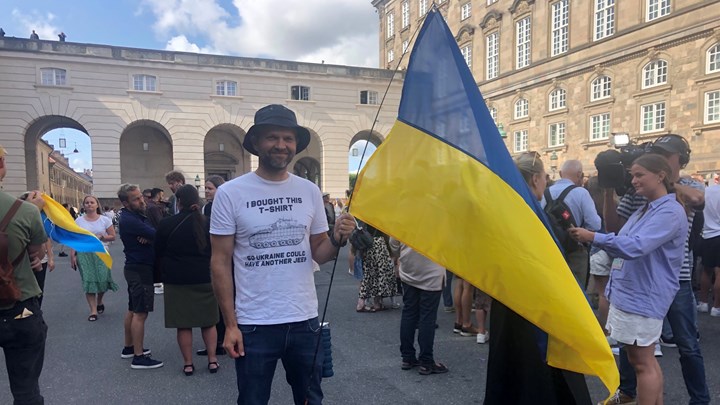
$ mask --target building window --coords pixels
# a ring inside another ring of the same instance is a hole
[[[549,110],[552,111],[558,110],[566,107],[566,92],[564,89],[558,88],[550,93],[549,100]]]
[[[486,37],[486,79],[488,80],[493,79],[497,77],[499,73],[499,34],[497,31],[490,34]]]
[[[595,0],[595,16],[594,39],[599,40],[613,35],[615,28],[615,0]]]
[[[291,86],[291,100],[310,101],[310,87],[306,86],[294,85],[296,86]]]
[[[66,70],[62,69],[54,68],[40,68],[41,78],[41,84],[51,86],[62,86],[66,85]]]
[[[236,96],[237,82],[233,81],[216,81],[216,95],[223,96]]]
[[[642,118],[641,116],[642,125],[641,132],[644,133],[652,132],[662,130],[665,128],[665,102],[652,103],[654,104],[643,105],[641,108]]]
[[[516,24],[516,68],[519,69],[526,67],[530,64],[531,38],[531,20],[529,16],[520,20]]]
[[[374,105],[378,104],[378,92],[376,91],[364,90],[360,92],[360,104],[365,104]]]
[[[528,150],[528,130],[520,130],[514,132],[514,153],[525,152]]]
[[[667,83],[667,62],[663,60],[659,60],[648,63],[643,69],[643,84],[642,88],[647,88]]]
[[[611,78],[603,75],[598,77],[592,82],[591,87],[591,101],[594,101],[610,97],[611,95],[612,87]]]
[[[671,0],[647,0],[647,10],[646,21],[651,21],[662,17],[670,14]]]
[[[590,117],[591,122],[591,126],[590,141],[609,139],[610,131],[610,113],[602,113],[604,114],[594,115]]]
[[[467,2],[461,6],[461,20],[465,20],[471,16],[471,2]]]
[[[720,72],[720,42],[707,51],[707,62],[706,73]]]
[[[569,12],[569,0],[561,0],[552,4],[552,49],[551,56],[555,56],[568,51],[568,46],[569,42],[568,38]]]
[[[387,38],[392,38],[394,34],[394,14],[389,12],[386,16],[387,22],[387,32],[386,34]]]
[[[156,84],[157,80],[156,76],[141,74],[137,75],[133,75],[133,90],[138,91],[148,91],[150,92],[158,90]]]
[[[389,50],[388,51],[388,57],[387,55],[388,62],[393,62],[394,60],[394,51],[395,50],[391,49]]]
[[[461,48],[461,53],[468,67],[472,68],[472,54],[471,45],[466,45]]]
[[[489,110],[491,116],[494,122],[497,123],[497,108],[493,107],[492,106]]]
[[[406,53],[409,47],[409,40],[404,40],[402,44],[402,52],[403,54]]]
[[[401,19],[402,27],[403,29],[408,27],[410,23],[410,14],[409,5],[408,1],[404,1],[401,5]]]
[[[720,123],[720,90],[716,90],[705,94],[705,124],[716,123]]]
[[[427,0],[419,0],[419,14],[420,16],[424,16],[427,12]]]
[[[554,123],[549,126],[548,143],[549,147],[552,147],[564,145],[565,141],[565,125],[564,121],[559,123]]]
[[[520,119],[528,117],[529,113],[529,103],[527,99],[521,98],[515,102],[514,115],[514,119]]]

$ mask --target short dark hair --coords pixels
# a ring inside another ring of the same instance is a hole
[[[160,188],[153,188],[152,190],[151,188],[150,198],[153,199],[158,196],[161,192],[164,192],[164,190]]]
[[[174,170],[169,172],[165,175],[165,179],[168,184],[172,181],[181,182],[179,183],[185,184],[186,181],[184,176],[181,172]]]
[[[142,191],[143,196],[151,196],[152,189],[148,188]]]
[[[211,183],[217,188],[222,184],[225,182],[224,178],[218,175],[210,175],[206,180],[206,182],[210,182]]]

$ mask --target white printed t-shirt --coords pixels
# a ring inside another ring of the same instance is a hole
[[[268,181],[251,172],[225,183],[218,189],[213,202],[210,233],[214,235],[234,235],[234,277],[236,288],[235,311],[238,323],[246,325],[268,325],[304,321],[318,316],[317,295],[314,282],[310,241],[309,236],[327,232],[328,226],[320,190],[315,184],[292,174],[284,181]]]

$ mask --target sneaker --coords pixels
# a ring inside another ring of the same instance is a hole
[[[444,308],[444,312],[448,313],[452,313],[455,312],[455,307],[453,306],[445,306]]]
[[[613,347],[618,345],[618,341],[610,336],[608,336],[610,335],[606,336],[607,341],[609,345],[609,346]]]
[[[663,357],[661,346],[659,343],[657,343],[655,344],[654,355],[656,357]]]
[[[635,405],[636,403],[635,399],[623,393],[618,389],[613,396],[606,400],[600,402],[596,405],[609,405],[620,404]]]
[[[469,337],[478,335],[479,332],[478,329],[471,325],[470,327],[464,328],[466,327],[461,327],[460,335],[462,336]]]
[[[458,323],[454,323],[453,332],[453,333],[458,334],[461,332],[462,326],[462,325]]]
[[[125,359],[134,357],[134,348],[131,346],[127,347],[124,347],[121,353],[121,358]],[[151,353],[150,349],[143,348],[143,355],[150,355]]]
[[[154,290],[154,294],[159,295],[165,294],[164,293],[164,285],[161,283],[157,284],[155,284]]]
[[[476,339],[476,343],[479,344],[484,344],[488,342],[489,338],[489,332],[485,332],[484,334],[477,334]]]
[[[706,313],[709,311],[709,307],[708,303],[702,302],[698,302],[697,309],[698,312],[702,313]]]
[[[131,369],[150,369],[159,368],[163,366],[163,362],[161,361],[152,359],[149,355],[144,355],[142,356],[134,356],[131,365]]]
[[[617,346],[613,346],[615,347],[611,347],[612,354],[616,356],[619,356],[620,354],[620,348]]]
[[[710,311],[710,316],[715,317],[720,317],[720,307],[712,307]]]
[[[676,348],[677,346],[673,339],[669,338],[664,338],[661,336],[659,343],[660,345],[665,347]]]

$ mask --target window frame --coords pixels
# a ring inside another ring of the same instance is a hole
[[[513,149],[515,153],[520,153],[528,151],[528,129],[522,129],[513,131]]]
[[[386,35],[386,39],[389,39],[393,37],[395,33],[394,32],[394,13],[391,11],[386,14],[386,28],[387,30]]]
[[[394,49],[389,49],[387,55],[388,63],[390,63],[394,61]]]
[[[364,105],[377,105],[378,103],[378,92],[373,90],[361,90],[360,93],[360,97],[359,104]],[[363,102],[363,95],[365,99],[365,102]]]
[[[650,22],[662,18],[671,14],[672,4],[671,0],[646,0],[645,5],[646,9],[645,16],[645,22]],[[657,7],[656,10],[651,11],[653,7]],[[651,16],[651,12],[656,14],[653,16]]]
[[[301,85],[291,85],[290,90],[290,100],[297,101],[311,101],[311,87],[309,86]]]
[[[590,89],[590,101],[593,102],[605,99],[612,97],[612,78],[607,75],[599,75],[591,82]],[[596,96],[597,93],[600,96]]]
[[[419,0],[418,5],[419,16],[421,17],[425,15],[426,14],[428,10],[427,3],[428,0]]]
[[[409,47],[409,40],[407,39],[403,41],[402,46],[402,54],[404,54],[408,51]]]
[[[516,69],[521,69],[527,67],[531,64],[531,56],[532,24],[532,20],[530,14],[516,21],[515,26],[515,35],[516,39],[515,48],[516,55],[515,64]]]
[[[594,18],[593,41],[598,41],[609,37],[615,35],[615,0],[594,0]]]
[[[148,74],[141,73],[139,74],[132,74],[132,90],[140,92],[158,92],[158,80],[157,76]],[[142,84],[141,88],[138,88],[138,83]],[[152,83],[152,89],[150,85],[148,84]],[[137,79],[141,79],[140,81]]]
[[[551,47],[551,58],[562,54],[568,52],[569,48],[569,34],[570,12],[570,4],[569,0],[559,0],[551,4],[551,31],[550,29],[551,39],[550,43]]]
[[[640,134],[652,133],[665,130],[667,121],[667,109],[665,101],[659,101],[646,104],[640,105]],[[653,127],[647,127],[648,119],[652,120],[651,125]],[[662,106],[662,115],[659,114],[660,110],[658,106]],[[661,120],[661,126],[658,128],[658,121]]]
[[[550,123],[548,126],[548,147],[557,147],[565,145],[566,135],[566,125],[565,121],[560,121],[558,122]],[[553,129],[555,129],[555,135],[557,141],[553,142]]]
[[[668,83],[668,62],[662,59],[658,59],[649,62],[643,67],[642,72],[641,88],[645,89],[663,85]]]
[[[471,1],[467,1],[467,2],[461,5],[460,9],[461,13],[461,17],[460,20],[462,21],[467,19],[471,17],[472,15],[472,3]]]
[[[704,97],[703,116],[703,120],[704,124],[716,124],[720,123],[720,89],[716,90],[705,92]],[[711,119],[710,102],[711,102],[710,98],[711,94],[716,100],[712,100],[714,109],[715,110],[711,112],[714,119]]]
[[[610,136],[610,130],[611,116],[610,112],[604,112],[592,115],[589,117],[590,123],[589,125],[590,129],[589,139],[591,142],[596,141],[608,140]],[[595,118],[598,118],[596,127]],[[598,129],[596,137],[595,129]]]
[[[500,41],[499,32],[497,30],[486,35],[485,42],[485,46],[486,50],[485,55],[486,56],[485,61],[486,70],[485,74],[486,80],[491,80],[497,78],[499,75],[499,65]],[[494,38],[494,43],[491,47],[491,38]],[[490,53],[494,50],[493,54]]]
[[[222,79],[224,80],[216,80],[215,85],[215,95],[225,97],[233,97],[237,96],[237,81],[232,80],[228,80]],[[233,85],[232,91],[232,95],[230,89],[230,85]],[[222,84],[222,95],[220,92],[221,88],[220,87]]]
[[[558,87],[551,91],[549,95],[548,104],[548,111],[556,111],[561,110],[567,107],[567,92],[565,89]]]
[[[410,24],[410,9],[409,0],[404,0],[401,4],[401,29],[409,28]]]
[[[706,51],[706,55],[705,74],[711,74],[720,72],[720,42],[717,42]]]
[[[529,117],[529,100],[523,97],[516,100],[513,106],[513,116],[515,120],[525,119]]]
[[[472,68],[472,43],[468,43],[466,44],[460,48],[461,52],[462,55],[467,65],[471,70]]]
[[[51,67],[40,68],[40,84],[46,86],[68,86],[67,74],[67,70],[66,69]]]

